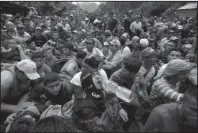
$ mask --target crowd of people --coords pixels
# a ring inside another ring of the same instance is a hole
[[[1,14],[1,126],[1,131],[4,132],[111,132],[179,132],[197,132],[197,55],[197,18],[185,17],[179,17],[171,18],[167,16],[153,16],[149,17],[139,14],[134,14],[127,12],[120,20],[113,12],[109,12],[107,16],[89,17],[88,15],[82,20],[75,21],[73,13],[66,17],[50,16],[39,16],[37,11],[33,10],[26,16],[20,16],[14,17],[13,15]],[[130,100],[125,100],[130,93]]]

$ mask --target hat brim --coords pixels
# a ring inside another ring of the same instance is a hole
[[[35,72],[36,73],[25,73],[27,77],[31,80],[34,80],[40,78],[40,75],[39,74]]]

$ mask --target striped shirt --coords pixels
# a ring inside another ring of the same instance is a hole
[[[167,101],[180,102],[183,96],[183,94],[178,92],[178,89],[177,88],[173,88],[168,82],[165,78],[161,78],[155,82],[152,87],[152,90],[150,96],[151,100],[152,98],[157,99],[159,99],[164,100],[162,101],[158,104],[162,103],[160,104],[164,103],[164,101],[169,100]]]

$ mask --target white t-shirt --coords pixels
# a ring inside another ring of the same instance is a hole
[[[82,72],[83,71],[79,72],[73,76],[73,77],[70,82],[70,83],[80,87],[82,87],[80,79]],[[106,72],[102,69],[101,70],[100,68],[99,73],[103,82],[104,80],[105,82],[109,80],[108,79]]]
[[[84,50],[87,54],[98,55],[101,57],[103,57],[104,56],[102,52],[97,48],[94,47],[92,52],[90,54],[87,49],[84,49]]]

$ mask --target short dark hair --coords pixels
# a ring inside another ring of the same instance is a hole
[[[133,54],[130,54],[128,55],[123,58],[123,62],[124,66],[127,70],[131,72],[136,73],[138,72],[142,64],[140,58],[137,57],[132,55]]]
[[[180,48],[176,47],[177,48],[173,48],[169,51],[168,55],[169,54],[173,51],[175,51],[180,52],[183,57],[184,52],[183,54],[183,52]]]
[[[54,81],[58,81],[60,78],[58,74],[59,73],[53,72],[48,72],[48,74],[47,72],[43,78],[43,82],[45,86],[47,84]]]
[[[119,39],[121,46],[124,46],[126,42],[125,36],[124,38],[122,35]]]
[[[78,50],[76,56],[76,58],[79,58],[84,59],[87,55],[87,53],[86,52],[82,50]]]
[[[42,52],[35,52],[37,53],[33,53],[31,59],[40,58],[44,58],[44,53]]]

